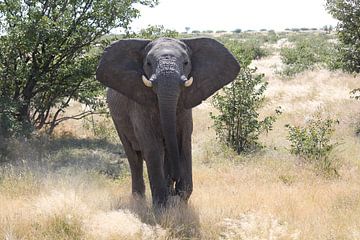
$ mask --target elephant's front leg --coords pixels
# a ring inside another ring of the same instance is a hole
[[[178,135],[179,148],[180,156],[180,180],[176,183],[175,188],[177,194],[186,202],[189,198],[193,190],[192,171],[192,163],[191,140],[191,136],[193,128],[192,121],[192,116],[191,112],[182,118],[182,122],[178,125],[181,126],[181,130]]]
[[[153,205],[156,207],[162,207],[166,206],[166,201],[167,203],[169,192],[168,194],[167,182],[166,177],[164,171],[164,150],[156,150],[152,151],[146,152],[144,157],[146,162],[150,185],[152,195]]]
[[[192,171],[192,162],[191,151],[191,147],[185,149],[183,149],[180,154],[180,180],[176,183],[175,187],[176,193],[181,197],[182,201],[183,199],[186,203],[189,198],[193,190]]]
[[[165,177],[167,182],[167,186],[168,190],[167,190],[170,196],[175,196],[176,194],[174,183],[176,182],[172,179],[171,174],[171,167],[169,159],[165,150],[164,165],[164,169]]]

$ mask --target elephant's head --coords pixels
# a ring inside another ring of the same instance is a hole
[[[185,39],[181,40],[166,38],[161,38],[154,41],[137,39],[121,40],[114,43],[106,48],[97,70],[96,76],[98,80],[107,86],[118,91],[139,104],[149,106],[159,106],[162,129],[164,135],[166,148],[173,167],[171,176],[174,180],[178,180],[178,165],[179,153],[176,136],[176,113],[178,109],[195,107],[219,89],[234,80],[239,71],[239,64],[230,52],[218,41],[208,38]]]

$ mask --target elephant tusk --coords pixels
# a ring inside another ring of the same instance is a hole
[[[148,80],[146,76],[142,75],[142,79],[145,86],[150,87],[152,87],[152,81]]]
[[[186,87],[190,87],[192,85],[193,81],[193,77],[190,77],[190,79],[186,81],[185,80],[184,86]]]

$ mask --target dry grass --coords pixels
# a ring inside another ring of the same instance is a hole
[[[194,109],[193,160],[194,191],[188,207],[177,204],[177,199],[173,199],[174,206],[163,213],[156,216],[150,207],[150,196],[148,191],[147,201],[143,202],[130,199],[130,179],[128,173],[115,180],[78,165],[87,165],[95,169],[99,159],[113,161],[116,156],[105,154],[106,149],[92,150],[86,155],[78,155],[79,148],[71,149],[54,158],[61,163],[66,163],[67,167],[54,169],[47,171],[30,168],[9,167],[0,171],[0,239],[360,239],[360,140],[354,133],[359,121],[359,103],[349,98],[349,91],[357,86],[360,79],[343,73],[320,70],[302,73],[290,81],[284,81],[275,74],[273,66],[279,64],[277,55],[252,63],[259,67],[260,72],[266,72],[270,83],[267,92],[268,103],[262,110],[262,114],[267,114],[277,106],[282,106],[284,112],[276,123],[273,131],[260,139],[269,147],[260,153],[248,156],[237,156],[217,143],[208,113],[214,110],[208,102]],[[319,109],[332,117],[340,119],[340,124],[336,130],[335,139],[342,143],[335,154],[341,160],[340,179],[327,179],[316,174],[311,168],[304,165],[288,153],[285,123],[301,124]],[[86,132],[77,125],[75,135],[82,135]],[[72,124],[62,127],[68,132],[74,131]],[[104,172],[102,164],[99,172]],[[68,155],[70,160],[66,161]]]

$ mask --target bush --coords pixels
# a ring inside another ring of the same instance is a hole
[[[328,176],[337,176],[338,174],[336,163],[336,159],[333,157],[331,155],[334,149],[338,144],[331,141],[331,138],[335,130],[335,125],[340,123],[338,122],[340,121],[329,118],[323,119],[320,114],[316,114],[314,118],[309,121],[304,127],[299,126],[285,125],[288,129],[288,139],[291,144],[290,149],[290,153],[297,155],[308,163],[314,164],[315,168],[322,173]]]
[[[235,56],[239,56],[238,61],[240,62],[241,66],[248,66],[251,62],[251,61],[256,59],[260,59],[269,55],[269,51],[266,49],[262,47],[262,43],[260,41],[253,39],[249,39],[243,42],[238,40],[230,40],[227,38],[219,38],[219,40],[225,44],[232,52]]]
[[[276,33],[274,30],[269,30],[266,36],[265,37],[264,41],[270,43],[275,44],[273,43],[277,43],[277,42],[280,38]]]
[[[265,99],[263,95],[268,83],[263,81],[264,74],[256,75],[255,74],[256,69],[244,68],[235,81],[223,88],[223,91],[214,95],[212,102],[213,106],[219,111],[219,114],[215,115],[211,112],[211,117],[214,121],[214,127],[219,140],[234,150],[239,154],[243,152],[250,152],[255,150],[262,146],[258,142],[259,135],[263,132],[267,132],[271,130],[273,124],[276,120],[276,115],[267,116],[261,121],[258,119],[259,115],[258,110],[263,104]],[[276,114],[281,114],[280,110],[276,110]]]
[[[334,43],[329,42],[326,38],[317,36],[313,37],[303,36],[298,36],[297,38],[289,39],[289,40],[294,42],[295,46],[282,48],[280,51],[281,60],[285,65],[284,69],[280,73],[281,75],[288,76],[293,76],[301,72],[306,70],[313,69],[317,64],[322,65],[326,67],[331,70],[338,69],[339,67],[338,63],[336,60],[337,53],[336,48]]]
[[[267,116],[262,120],[258,119],[259,115],[258,111],[263,105],[265,101],[263,94],[266,89],[268,83],[264,81],[264,74],[256,74],[256,69],[252,69],[248,67],[254,57],[254,53],[242,42],[234,40],[225,40],[225,45],[233,54],[237,59],[242,67],[240,72],[236,79],[231,83],[223,88],[223,91],[217,93],[213,96],[212,105],[220,112],[217,114],[209,113],[214,122],[213,126],[216,132],[217,137],[220,141],[234,150],[239,154],[253,151],[263,146],[258,142],[259,134],[272,130],[272,126],[276,119],[276,115]],[[276,114],[281,114],[280,109],[276,109]]]

